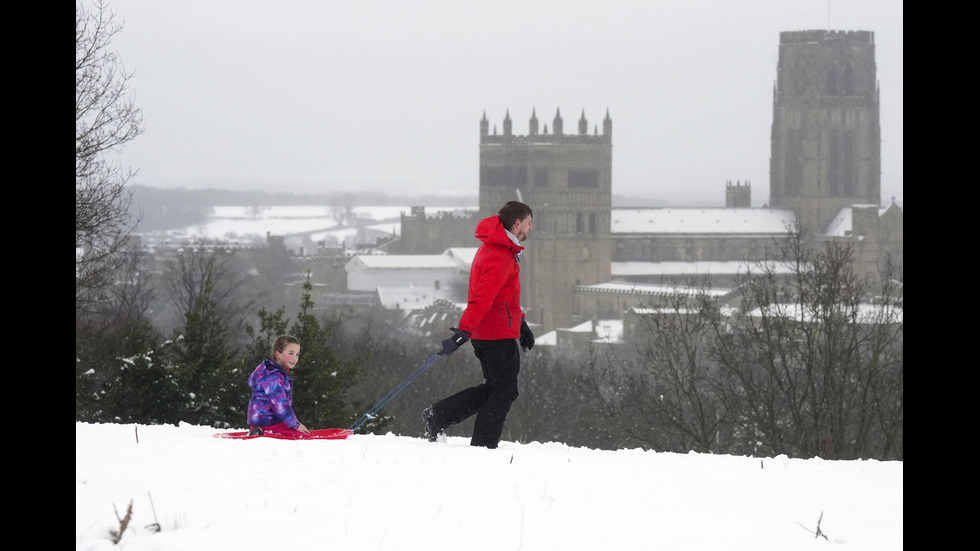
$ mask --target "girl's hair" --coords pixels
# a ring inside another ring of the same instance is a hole
[[[527,205],[521,202],[512,200],[508,202],[499,210],[498,215],[504,227],[509,230],[516,220],[525,218],[533,215],[531,208]]]
[[[273,346],[273,357],[275,356],[275,352],[282,352],[288,344],[300,344],[298,339],[296,337],[289,335],[282,335],[277,338]]]

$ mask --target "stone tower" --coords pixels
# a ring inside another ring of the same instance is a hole
[[[726,208],[751,208],[751,183],[747,180],[744,185],[739,181],[733,184],[730,180],[726,184]]]
[[[556,110],[550,135],[546,123],[539,133],[537,113],[532,109],[528,136],[513,135],[509,110],[503,122],[503,135],[491,134],[485,112],[480,124],[479,206],[481,218],[495,214],[508,200],[518,200],[528,204],[534,211],[533,230],[525,243],[526,253],[521,265],[522,303],[529,322],[540,324],[542,331],[571,326],[589,318],[588,313],[575,313],[573,294],[576,285],[601,283],[610,280],[612,241],[611,237],[612,123],[607,110],[600,135],[597,127],[590,135],[584,110],[578,122],[578,134],[565,135],[560,110]]]
[[[880,144],[879,93],[877,85],[873,33],[868,31],[833,31],[811,30],[780,32],[779,56],[774,94],[774,112],[771,134],[770,203],[772,207],[791,209],[808,231],[820,231],[842,208],[857,204],[880,204]]]

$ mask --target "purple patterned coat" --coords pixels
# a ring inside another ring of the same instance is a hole
[[[251,396],[248,406],[247,422],[251,426],[268,426],[278,423],[282,423],[294,430],[300,423],[292,408],[292,380],[279,364],[267,358],[260,364],[256,368],[249,377],[248,381],[251,388]]]

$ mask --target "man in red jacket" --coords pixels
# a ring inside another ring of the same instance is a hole
[[[481,365],[485,383],[465,389],[433,404],[423,412],[427,439],[434,442],[448,426],[461,422],[473,415],[477,415],[470,445],[496,448],[500,440],[506,416],[518,395],[517,381],[520,368],[520,349],[529,350],[534,346],[534,337],[527,325],[520,304],[519,264],[524,247],[520,243],[526,240],[532,228],[532,210],[527,204],[511,200],[495,215],[479,221],[474,234],[482,243],[475,255],[471,266],[467,304],[453,336],[444,340],[439,354],[448,355],[469,340]]]

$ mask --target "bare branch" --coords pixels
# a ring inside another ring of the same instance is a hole
[[[120,518],[117,510],[113,504],[113,507],[120,525],[119,530],[110,530],[110,534],[112,537],[113,544],[118,544],[127,528],[132,516],[132,507],[133,503],[131,499],[124,517]]]
[[[814,539],[822,537],[829,542],[829,538],[822,531],[820,525],[822,521],[823,513],[822,511],[818,519],[817,526],[816,530],[810,530],[801,524],[799,525],[809,532],[815,534]]]
[[[110,49],[111,41],[122,28],[103,0],[76,0],[76,313],[88,312],[105,298],[105,289],[112,281],[120,253],[128,246],[129,237],[135,226],[129,215],[130,194],[124,187],[134,173],[109,160],[108,156],[143,132],[142,114],[129,95],[129,84],[132,74],[126,72],[118,55]]]

